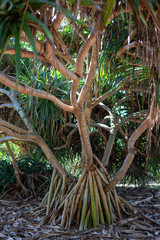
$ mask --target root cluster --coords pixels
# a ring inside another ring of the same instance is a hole
[[[82,174],[77,183],[76,182],[72,182],[69,187],[67,187],[64,176],[62,180],[56,172],[56,170],[53,171],[52,179],[49,192],[46,195],[41,205],[46,207],[46,215],[41,222],[47,224],[51,223],[56,225],[60,225],[67,229],[71,227],[75,227],[80,229],[80,230],[92,227],[96,227],[100,225],[109,224],[113,223],[117,219],[121,219],[121,211],[126,212],[124,205],[133,210],[133,209],[125,200],[118,196],[115,189],[108,191],[105,189],[109,182],[109,178],[108,173],[102,173],[94,164],[92,170],[88,171],[85,169]]]

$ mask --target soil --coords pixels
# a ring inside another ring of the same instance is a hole
[[[48,225],[50,226],[42,225],[40,224],[42,217],[35,214],[38,210],[36,209],[39,205],[42,199],[41,197],[34,198],[22,199],[12,196],[6,196],[0,199],[0,239],[9,240],[19,240],[23,239],[32,240],[42,240],[40,239],[49,240],[47,239],[55,240],[70,240],[75,239],[88,240],[86,239],[95,240],[112,239],[133,240],[135,239],[160,240],[160,189],[156,188],[144,187],[135,188],[127,187],[118,187],[117,190],[118,194],[130,203],[134,208],[134,213],[128,213],[120,220],[113,224],[109,226],[101,226],[95,229],[88,229],[83,231],[73,230],[65,230],[58,226]]]

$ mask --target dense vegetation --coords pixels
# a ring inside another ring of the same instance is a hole
[[[111,224],[120,214],[121,204],[115,192],[115,185],[121,181],[126,183],[146,184],[151,180],[158,181],[160,172],[159,149],[159,54],[158,50],[160,36],[159,29],[159,4],[155,1],[110,1],[104,1],[96,3],[91,1],[60,1],[60,6],[54,1],[26,1],[14,0],[12,1],[2,1],[0,8],[1,33],[2,37],[0,44],[1,53],[0,74],[0,105],[0,128],[2,148],[0,153],[1,189],[6,190],[9,183],[16,181],[16,187],[26,194],[30,191],[35,192],[48,187],[48,180],[45,176],[45,170],[50,177],[51,171],[51,164],[54,169],[49,192],[43,203],[47,204],[46,221],[51,221],[51,212],[58,206],[59,211],[55,217],[55,222],[67,227],[71,225],[75,213],[79,214],[77,219],[80,229],[106,222]],[[78,208],[72,208],[82,194],[80,199],[82,212],[81,221]],[[74,198],[72,199],[69,185],[75,186]],[[70,218],[65,218],[70,210]],[[11,166],[11,162],[13,162],[14,172]],[[89,193],[91,200],[87,202]],[[109,210],[105,209],[107,204]]]

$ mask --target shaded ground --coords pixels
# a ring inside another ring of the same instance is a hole
[[[19,240],[23,239],[34,240],[48,239],[55,240],[65,240],[78,239],[85,240],[90,239],[94,240],[105,239],[117,239],[128,240],[135,239],[160,240],[160,189],[147,188],[128,188],[122,187],[117,189],[118,193],[132,205],[135,209],[133,214],[126,216],[118,222],[106,227],[99,227],[99,228],[82,231],[71,230],[67,231],[57,226],[40,226],[41,217],[33,215],[34,210],[38,205],[40,203],[41,199],[12,200],[7,197],[7,199],[0,199],[0,239],[11,240]]]

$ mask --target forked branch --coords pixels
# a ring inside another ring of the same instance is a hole
[[[121,180],[125,175],[125,174],[130,166],[134,158],[136,152],[134,148],[134,146],[136,141],[144,131],[148,128],[151,121],[150,116],[148,116],[138,128],[134,131],[129,140],[128,145],[128,153],[122,166],[116,175],[113,179],[108,185],[106,188],[107,191],[109,191],[115,187]]]
[[[26,94],[31,96],[40,97],[46,99],[47,99],[53,102],[58,106],[64,110],[69,112],[73,112],[73,107],[68,105],[64,103],[56,97],[53,95],[47,92],[35,89],[26,85],[27,84],[22,83],[19,81],[13,80],[10,78],[5,74],[1,72],[0,75],[0,82],[1,82],[5,85],[21,93]]]

